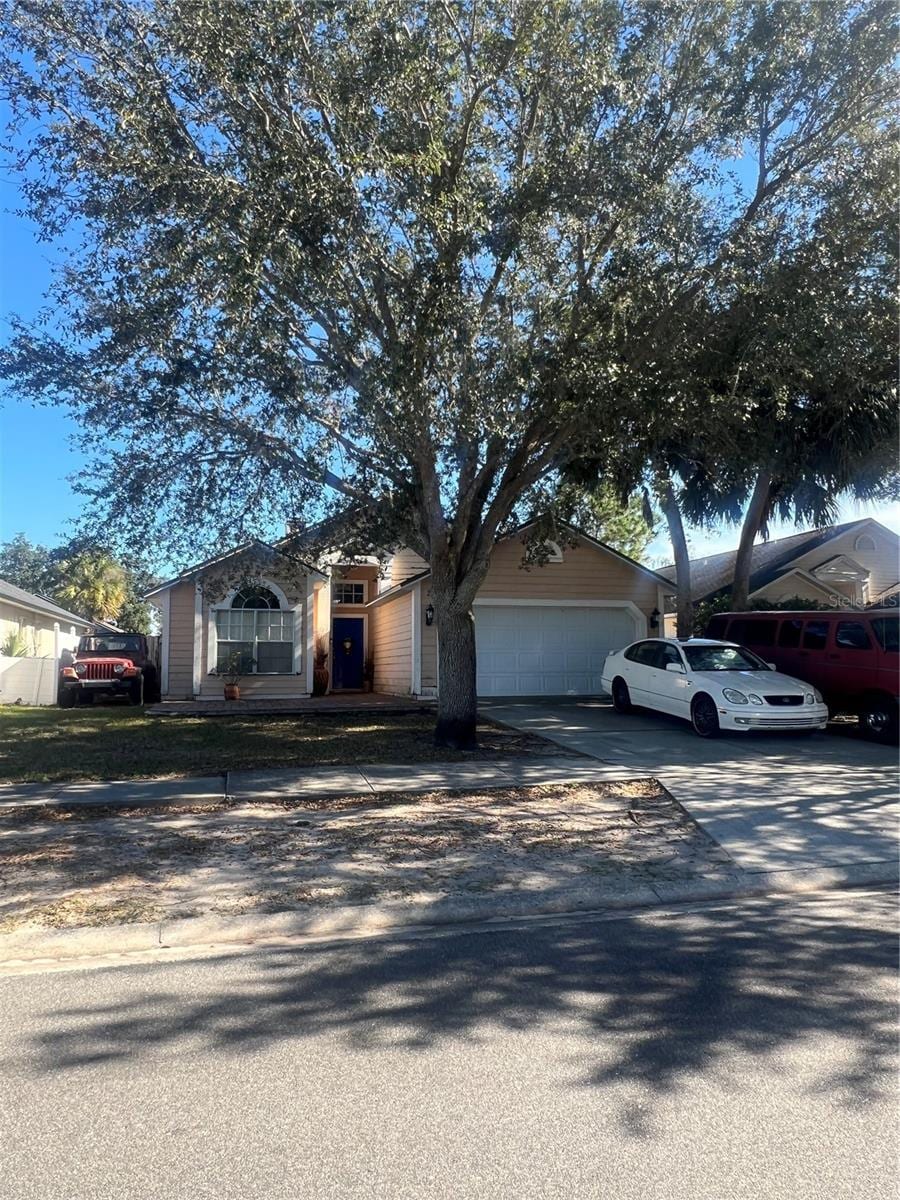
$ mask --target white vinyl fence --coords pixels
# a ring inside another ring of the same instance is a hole
[[[57,688],[59,660],[53,657],[11,657],[0,654],[0,704],[51,705],[57,703]]]

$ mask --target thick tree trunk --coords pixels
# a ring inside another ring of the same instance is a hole
[[[732,612],[745,610],[749,602],[750,579],[752,568],[753,546],[767,515],[771,499],[772,476],[768,470],[762,470],[758,475],[742,526],[738,549],[735,561],[731,601]]]
[[[686,537],[681,513],[673,489],[667,484],[662,497],[662,506],[667,523],[672,546],[676,573],[677,594],[676,599],[676,631],[678,637],[690,637],[693,632],[693,606],[691,592],[691,567]]]
[[[434,596],[438,636],[438,668],[439,690],[437,722],[435,732],[435,742],[438,746],[461,750],[475,749],[477,745],[476,730],[477,723],[476,656],[474,618],[470,608],[459,609],[453,602],[441,604],[440,597]]]

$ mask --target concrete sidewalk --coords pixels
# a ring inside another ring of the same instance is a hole
[[[49,803],[59,807],[124,807],[214,803],[228,799],[248,801],[320,796],[496,788],[570,782],[600,782],[644,777],[638,771],[627,767],[613,766],[589,758],[557,756],[546,758],[532,757],[448,763],[382,764],[341,767],[236,771],[207,777],[72,783],[0,785],[0,810],[21,807],[40,807]]]

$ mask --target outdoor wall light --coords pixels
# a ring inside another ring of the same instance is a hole
[[[660,611],[655,607],[650,615],[649,622],[650,628],[655,630],[659,628]]]
[[[434,621],[435,612],[434,607],[430,602],[425,609],[425,620],[426,626],[432,626]]]

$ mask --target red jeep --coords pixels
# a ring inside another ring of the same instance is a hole
[[[79,703],[92,703],[96,695],[102,694],[125,697],[133,704],[158,701],[160,697],[158,671],[148,638],[141,634],[129,633],[110,633],[81,637],[72,662],[60,668],[59,705],[65,708]]]

